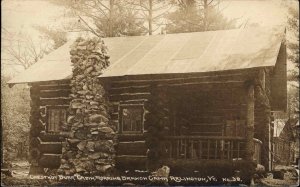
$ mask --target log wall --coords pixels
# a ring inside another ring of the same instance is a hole
[[[31,115],[30,120],[31,124],[30,133],[30,161],[32,166],[37,166],[43,168],[47,168],[54,169],[58,168],[60,164],[60,160],[62,149],[61,137],[60,132],[55,133],[51,133],[47,132],[47,111],[49,107],[62,107],[68,109],[69,104],[70,100],[69,95],[71,90],[69,85],[71,81],[65,80],[61,81],[55,81],[31,84],[30,95],[31,93]]]
[[[243,125],[247,115],[246,90],[245,82],[252,80],[258,74],[257,70],[248,71],[248,74],[240,73],[222,74],[211,77],[207,76],[190,76],[164,77],[153,80],[146,79],[142,80],[125,78],[111,78],[106,82],[109,95],[110,105],[110,123],[119,129],[119,110],[121,106],[134,105],[143,105],[146,113],[146,106],[151,95],[150,85],[154,82],[160,87],[166,87],[167,93],[171,100],[171,107],[170,114],[172,123],[169,129],[169,135],[175,135],[179,132],[176,128],[176,116],[185,116],[194,124],[190,124],[190,134],[208,136],[222,135],[225,132],[224,125],[237,121]],[[47,107],[54,106],[69,107],[71,89],[69,81],[54,81],[44,83],[32,84],[31,95],[32,101],[31,122],[32,126],[31,131],[31,157],[37,156],[32,161],[38,165],[47,168],[57,168],[61,149],[61,144],[60,135],[56,134],[50,134],[46,132],[47,114]],[[138,134],[118,134],[118,139],[116,163],[119,167],[123,166],[127,167],[135,163],[140,163],[141,169],[145,168],[147,158],[146,154],[147,150],[144,133]],[[268,139],[266,135],[268,134],[268,107],[255,98],[255,132],[254,137],[263,141],[263,145],[267,145]],[[271,70],[265,69],[264,94],[270,96],[270,84]],[[268,161],[267,155],[269,147],[262,147],[262,161],[265,165]],[[187,105],[183,106],[186,101],[188,101]],[[255,97],[259,97],[256,92]],[[127,166],[122,164],[125,162]]]
[[[151,85],[155,84],[160,88],[165,88],[167,96],[170,100],[170,116],[172,123],[169,128],[168,135],[175,135],[184,132],[178,128],[178,119],[186,116],[187,120],[191,123],[187,132],[190,135],[215,136],[220,136],[224,133],[227,123],[234,123],[235,132],[229,135],[237,135],[239,126],[237,125],[245,126],[245,121],[247,112],[246,103],[246,89],[245,82],[252,78],[256,74],[256,70],[248,70],[247,75],[243,72],[233,72],[208,75],[189,75],[191,74],[172,76],[163,76],[152,79],[146,76],[136,77],[120,77],[106,79],[108,87],[109,99],[112,105],[111,115],[111,119],[118,130],[120,117],[119,108],[124,105],[144,105],[145,112],[144,121],[147,116],[147,105],[152,104],[148,102],[151,95]],[[119,145],[117,149],[117,163],[119,157],[120,165],[126,167],[136,161],[141,165],[146,164],[146,149],[145,134],[124,134],[118,133]],[[124,149],[123,145],[126,145],[129,149]],[[147,132],[147,128],[145,125],[144,132]],[[120,162],[125,161],[127,166]]]
[[[42,171],[39,166],[39,162],[40,154],[41,154],[38,147],[40,142],[39,139],[40,134],[44,127],[40,120],[40,114],[39,110],[40,102],[40,96],[39,98],[40,89],[38,85],[34,86],[31,86],[30,91],[31,102],[30,103],[31,109],[30,114],[30,118],[29,120],[31,125],[30,129],[29,138],[30,143],[29,148],[29,160],[31,164],[29,174],[35,174],[38,172]]]

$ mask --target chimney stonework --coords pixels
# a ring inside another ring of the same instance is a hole
[[[114,128],[109,123],[108,106],[108,102],[105,96],[105,91],[98,79],[98,77],[109,64],[109,58],[106,47],[101,39],[97,38],[89,39],[78,38],[71,47],[70,53],[73,66],[73,74],[71,80],[71,100],[69,108],[69,113],[66,125],[63,128],[69,135],[63,145],[61,164],[58,173],[69,175],[79,174],[84,175],[107,174],[114,168],[115,162],[115,151],[114,147],[116,140],[116,136]]]

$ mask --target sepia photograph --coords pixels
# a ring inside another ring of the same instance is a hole
[[[300,137],[299,114],[299,1],[295,0],[1,0],[1,186],[267,186],[299,186],[299,143]]]

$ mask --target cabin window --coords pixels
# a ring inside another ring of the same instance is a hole
[[[66,108],[52,107],[54,108],[47,108],[47,120],[48,118],[47,125],[47,132],[60,132],[62,124],[66,122],[67,115],[67,111]]]
[[[120,109],[120,126],[119,130],[124,133],[141,133],[143,128],[143,112],[144,114],[143,106],[141,105],[132,105],[128,106],[121,106]]]

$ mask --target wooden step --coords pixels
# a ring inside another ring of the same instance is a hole
[[[116,168],[124,170],[133,170],[137,169],[144,170],[146,169],[147,156],[129,155],[119,155],[121,156],[116,156]]]
[[[117,147],[117,154],[120,155],[142,155],[146,156],[147,148],[145,144],[145,141],[129,141],[127,142],[119,142],[118,146]]]
[[[61,159],[61,154],[42,154],[41,157],[38,162],[39,166],[44,168],[48,168],[55,169],[59,168]]]
[[[45,142],[60,142],[61,140],[61,135],[57,134],[51,134],[47,133],[44,131],[42,131],[39,136],[42,141]]]
[[[39,149],[42,153],[57,154],[61,154],[62,152],[62,142],[41,142],[39,145]]]

